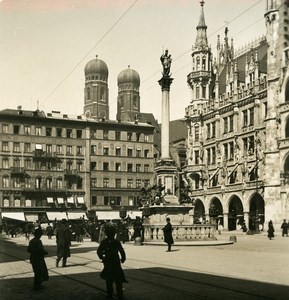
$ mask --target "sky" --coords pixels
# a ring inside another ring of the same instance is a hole
[[[0,0],[0,109],[16,109],[19,105],[25,110],[43,109],[46,113],[57,110],[64,114],[79,115],[83,113],[84,97],[84,68],[87,62],[94,59],[96,55],[107,64],[109,71],[108,84],[109,88],[110,120],[116,120],[117,96],[117,75],[129,66],[139,73],[141,81],[140,89],[141,105],[141,112],[152,113],[161,123],[161,89],[157,81],[162,78],[160,57],[166,48],[172,56],[171,74],[174,79],[170,90],[170,120],[184,118],[186,108],[190,102],[190,90],[186,82],[187,76],[191,71],[191,49],[195,42],[196,32],[201,9],[199,0],[40,0]],[[204,9],[208,40],[214,56],[216,52],[217,34],[223,42],[225,26],[228,26],[229,31],[228,36],[234,40],[234,48],[237,49],[264,35],[265,29],[264,15],[266,7],[266,0],[206,0]]]

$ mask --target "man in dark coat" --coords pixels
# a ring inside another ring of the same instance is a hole
[[[268,238],[271,240],[274,236],[274,230],[275,232],[274,228],[273,223],[271,220],[268,222],[268,232],[267,230],[268,234]]]
[[[28,249],[27,250],[30,254],[30,262],[32,265],[33,270],[34,274],[34,289],[37,290],[41,288],[41,285],[42,281],[47,281],[49,277],[47,267],[44,258],[44,256],[48,254],[47,251],[44,250],[43,245],[41,240],[42,230],[38,228],[34,230],[34,237],[29,243]]]
[[[164,235],[164,240],[166,244],[167,242],[168,248],[167,252],[170,252],[171,250],[171,245],[174,244],[173,238],[172,235],[172,226],[170,222],[170,218],[166,218],[166,221],[167,223],[163,229],[162,228]]]
[[[61,225],[57,228],[56,233],[57,253],[56,263],[56,267],[60,266],[59,265],[60,260],[62,259],[62,267],[66,267],[67,259],[70,255],[71,235],[70,231],[68,227],[67,220],[62,218]]]
[[[97,250],[97,254],[99,258],[103,261],[104,268],[100,275],[102,279],[106,280],[106,285],[108,297],[111,298],[113,297],[113,283],[115,282],[118,299],[123,299],[123,283],[127,281],[124,274],[121,264],[125,262],[126,258],[125,252],[120,242],[115,239],[116,229],[111,223],[110,225],[106,225],[105,232],[107,238],[103,240],[100,244],[99,248]],[[121,257],[119,259],[119,252]]]
[[[281,224],[282,233],[282,237],[287,236],[288,238],[288,224],[284,218],[282,225]]]

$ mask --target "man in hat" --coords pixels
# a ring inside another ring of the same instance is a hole
[[[66,219],[62,219],[61,224],[57,229],[56,232],[57,253],[56,263],[56,267],[60,266],[59,265],[60,260],[62,259],[62,267],[66,267],[67,265],[67,258],[70,257],[71,236],[71,235],[70,231],[68,227],[68,223]]]

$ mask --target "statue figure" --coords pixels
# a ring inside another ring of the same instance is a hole
[[[170,76],[170,70],[171,62],[172,60],[171,55],[168,54],[168,49],[166,49],[165,52],[160,58],[161,61],[163,66],[163,76],[168,77]]]

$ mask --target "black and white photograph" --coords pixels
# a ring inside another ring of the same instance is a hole
[[[2,300],[96,300],[113,299],[136,300],[284,300],[289,298],[289,33],[289,0],[0,0],[0,296]]]

